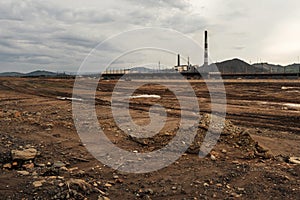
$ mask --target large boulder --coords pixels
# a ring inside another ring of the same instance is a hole
[[[34,159],[37,155],[37,150],[33,148],[27,148],[29,149],[19,150],[13,150],[11,151],[11,155],[13,160],[30,160]]]

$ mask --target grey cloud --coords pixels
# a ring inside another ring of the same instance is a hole
[[[10,40],[6,37],[7,38],[2,38],[2,40],[0,40],[0,46],[4,47],[1,49],[6,48],[14,48],[17,46],[13,44],[15,43],[8,41]]]
[[[234,46],[233,49],[236,50],[241,50],[245,49],[245,46]]]
[[[230,11],[226,13],[221,14],[217,15],[224,20],[228,20],[239,19],[243,17],[246,17],[247,16],[246,12],[243,12],[239,10],[230,10]]]
[[[135,1],[131,0],[120,2],[115,2],[110,8],[102,9],[97,7],[91,8],[85,8],[57,5],[53,2],[27,0],[21,1],[12,0],[0,2],[0,24],[3,30],[0,34],[1,39],[0,46],[2,47],[1,56],[2,62],[22,63],[42,64],[59,66],[64,64],[69,65],[79,66],[86,55],[100,42],[111,35],[134,27],[153,26],[171,28],[177,29],[178,31],[187,32],[193,31],[199,28],[203,21],[189,15],[188,9],[190,4],[183,0],[169,0],[161,1],[147,0]],[[106,55],[118,53],[118,47],[107,45],[102,47],[102,54]],[[197,25],[188,25],[193,23]]]
[[[55,20],[62,21],[65,23],[76,23],[80,22],[85,23],[95,23],[99,24],[104,23],[114,22],[119,13],[115,10],[111,9],[107,10],[104,12],[97,12],[97,10],[87,9],[89,10],[83,9],[78,9],[76,10],[62,10],[59,12],[54,13],[56,14],[51,13],[53,18],[55,18]]]
[[[18,62],[27,63],[44,64],[48,64],[52,62],[50,61],[57,58],[52,56],[41,54],[37,54],[29,53],[23,52],[25,53],[16,53],[0,52],[0,58],[2,62]]]
[[[105,12],[98,12],[97,9],[79,9],[81,8],[73,9],[60,7],[56,5],[50,1],[35,1],[31,0],[17,1],[13,1],[1,2],[0,5],[0,19],[4,20],[27,21],[38,21],[44,19],[50,19],[60,21],[65,23],[76,22],[102,23],[113,22],[114,18],[117,13],[113,10],[108,10]]]
[[[131,24],[143,26],[149,26],[169,28],[185,33],[192,33],[196,31],[201,30],[208,24],[207,20],[204,17],[194,13],[190,12],[190,6],[187,2],[182,0],[176,1],[150,1],[147,3],[143,4],[144,6],[149,4],[153,5],[143,9],[142,5],[138,4],[132,7],[130,12],[126,13],[124,18],[118,20]],[[179,7],[182,5],[183,9],[172,10],[173,3]],[[158,10],[155,6],[159,6],[161,4],[165,5]],[[143,1],[136,1],[139,2],[145,2]],[[130,0],[131,2],[134,0]]]
[[[177,15],[168,17],[167,19],[163,20],[162,19],[162,24],[167,27],[169,27],[181,32],[186,33],[192,33],[196,31],[203,30],[207,25],[207,21],[202,17],[195,16],[191,15],[183,15],[179,14]]]
[[[65,43],[72,46],[79,46],[88,48],[92,48],[98,43],[95,41],[93,41],[86,38],[82,38],[70,35],[65,35],[67,36],[58,36],[57,38],[53,38],[55,39],[53,40],[63,44]]]
[[[201,38],[203,29],[208,28],[213,39],[212,43],[218,44],[220,48],[218,57],[236,55],[236,50],[242,50],[246,54],[251,54],[251,49],[258,49],[259,42],[252,42],[254,38],[260,41],[251,29],[268,31],[269,27],[262,27],[268,20],[261,22],[256,15],[258,9],[260,14],[267,10],[266,19],[271,19],[270,9],[274,9],[274,13],[280,11],[280,6],[276,7],[278,3],[273,3],[269,0],[264,4],[273,4],[267,9],[260,8],[260,1],[249,2],[229,0],[216,5],[216,11],[211,18],[202,15],[192,7],[189,0],[125,0],[121,1],[113,0],[108,2],[98,1],[73,1],[69,0],[63,1],[54,0],[50,1],[17,0],[0,1],[0,24],[1,28],[0,35],[0,66],[23,65],[25,61],[28,68],[32,62],[32,67],[42,64],[53,69],[63,66],[67,69],[76,69],[92,49],[103,40],[115,34],[135,28],[148,27],[156,27],[171,28],[189,35],[196,33]],[[101,55],[108,57],[119,52],[118,45],[108,45],[102,47]],[[204,11],[210,8],[210,4],[206,2]],[[129,38],[127,42],[135,42],[134,38]],[[89,2],[93,2],[92,6],[88,6]],[[213,50],[218,54],[218,48]],[[223,47],[228,47],[225,52]]]
[[[165,7],[172,8],[185,9],[189,7],[190,5],[187,1],[183,0],[126,0],[134,4],[142,6],[146,8],[153,7]]]

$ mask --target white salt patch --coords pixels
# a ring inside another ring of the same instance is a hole
[[[146,94],[142,95],[132,96],[129,98],[133,99],[138,98],[155,98],[159,99],[162,98],[158,95],[151,95]]]

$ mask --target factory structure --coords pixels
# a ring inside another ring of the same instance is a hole
[[[177,65],[174,66],[173,70],[174,70],[181,73],[199,73],[200,68],[209,67],[208,56],[208,33],[209,32],[205,31],[204,36],[204,48],[205,46],[204,53],[204,64],[201,66],[197,65],[193,65],[190,63],[190,59],[188,56],[187,61],[187,63],[181,63],[181,56],[179,53],[177,56]],[[135,70],[125,69],[109,69],[103,73],[104,75],[109,74],[120,74],[125,73],[123,74],[133,73],[137,73],[133,71]],[[155,71],[157,73],[161,72],[162,73],[166,73],[166,71],[160,70],[152,70]],[[172,70],[167,71],[170,72],[172,72]],[[159,64],[160,66],[160,61]]]
[[[286,73],[285,68],[283,72],[273,72],[272,67],[268,70],[264,68],[264,64],[261,63],[260,71],[257,71],[249,66],[248,68],[244,66],[240,66],[236,63],[229,66],[224,67],[218,63],[211,65],[209,63],[209,58],[208,31],[204,31],[204,61],[202,65],[194,65],[190,63],[190,58],[188,57],[186,63],[181,63],[181,56],[179,53],[177,56],[177,65],[174,66],[172,70],[161,70],[160,68],[157,70],[150,70],[143,72],[139,71],[135,71],[131,69],[110,69],[102,73],[102,78],[107,79],[116,79],[121,78],[124,74],[133,78],[147,77],[156,78],[167,76],[169,77],[176,76],[174,72],[178,72],[184,76],[189,79],[214,78],[232,79],[241,78],[249,79],[270,78],[300,78],[300,64],[299,67],[299,72],[290,72]],[[160,61],[158,65],[160,66]]]
[[[196,66],[192,65],[189,61],[189,57],[188,56],[188,60],[187,64],[183,64],[182,66],[181,62],[181,58],[179,53],[177,56],[177,64],[178,65],[174,66],[175,71],[182,72],[187,72],[185,71],[193,72],[197,72],[197,70],[198,66]]]
[[[181,58],[179,53],[177,56],[177,64],[178,65],[174,66],[175,71],[182,72],[186,72],[197,73],[200,69],[199,70],[200,66],[198,65],[192,65],[189,60],[189,56],[187,64],[185,64],[181,65]],[[206,30],[204,33],[204,63],[202,67],[207,68],[209,65],[208,59],[209,61],[208,54],[208,33]]]

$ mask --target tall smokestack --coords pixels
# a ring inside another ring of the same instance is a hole
[[[208,66],[208,33],[209,32],[205,31],[205,44],[204,59],[204,66]]]
[[[177,62],[177,66],[180,66],[180,54],[178,54]]]

